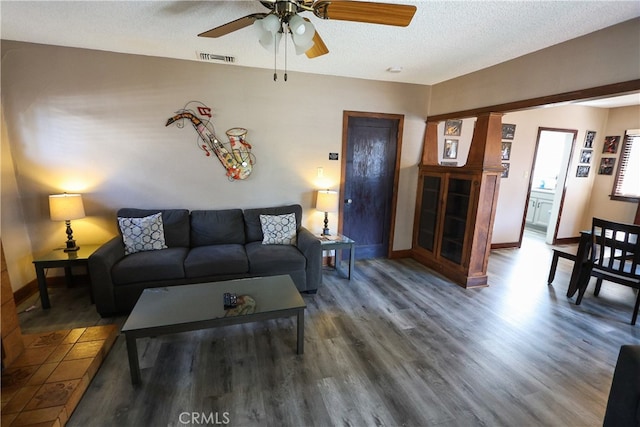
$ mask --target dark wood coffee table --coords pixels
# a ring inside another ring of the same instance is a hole
[[[145,289],[125,323],[121,331],[125,335],[132,383],[139,384],[141,380],[136,341],[138,338],[162,335],[286,317],[297,316],[297,354],[304,354],[304,312],[306,305],[289,275],[276,276],[242,279],[218,282]],[[226,292],[250,296],[255,302],[254,312],[234,314],[223,308],[223,295]]]

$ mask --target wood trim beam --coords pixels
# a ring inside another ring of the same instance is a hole
[[[443,121],[449,119],[458,119],[477,116],[481,114],[493,112],[503,112],[503,113],[528,109],[545,106],[558,103],[595,98],[612,95],[617,95],[636,91],[640,90],[640,79],[617,83],[591,88],[523,100],[513,102],[478,108],[431,116],[428,116],[427,122],[436,121],[434,122]]]

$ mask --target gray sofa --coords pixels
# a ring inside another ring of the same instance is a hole
[[[322,278],[320,240],[301,225],[302,209],[300,205],[284,206],[258,209],[196,210],[190,212],[184,209],[149,210],[127,208],[117,211],[118,217],[142,218],[161,211],[167,249],[145,251],[126,255],[122,236],[117,236],[103,245],[89,257],[88,264],[93,295],[98,313],[102,316],[107,316],[130,312],[142,292],[145,288],[218,281],[249,277],[289,274],[300,292],[316,293]],[[263,237],[260,215],[281,215],[295,212],[297,235],[296,245],[266,245],[262,243]]]

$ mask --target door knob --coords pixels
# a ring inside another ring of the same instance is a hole
[[[350,199],[345,199],[345,204],[350,204],[352,203],[352,199],[348,198]]]

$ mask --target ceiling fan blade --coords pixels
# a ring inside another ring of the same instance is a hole
[[[268,15],[264,13],[257,13],[255,14],[251,14],[227,23],[207,31],[198,34],[199,37],[208,37],[217,38],[246,27],[252,25],[256,20],[261,19]]]
[[[329,53],[328,49],[324,42],[316,29],[313,39],[314,45],[309,49],[305,53],[308,58],[315,58],[323,55]]]
[[[408,5],[359,1],[341,0],[337,1],[321,0],[313,4],[314,14],[320,18],[325,19],[338,20],[399,26],[408,26],[410,23],[416,11],[416,7],[412,5]]]

